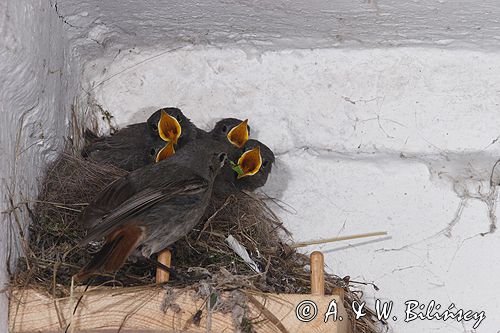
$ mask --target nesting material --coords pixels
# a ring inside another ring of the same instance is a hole
[[[270,198],[260,195],[242,192],[224,199],[213,199],[198,226],[184,238],[175,243],[172,252],[172,267],[178,271],[191,276],[209,273],[211,277],[200,283],[171,280],[169,284],[178,288],[196,288],[208,285],[215,290],[224,291],[243,289],[269,293],[309,294],[310,290],[309,258],[287,245],[291,242],[289,233],[267,204]],[[70,294],[71,277],[89,261],[91,257],[100,247],[99,243],[91,244],[84,248],[77,248],[76,244],[86,235],[78,224],[79,214],[98,192],[127,172],[112,166],[95,164],[71,153],[63,153],[48,169],[32,214],[33,221],[30,227],[30,239],[25,258],[20,258],[17,272],[12,283],[17,287],[29,287],[49,292],[54,297],[64,297]],[[127,263],[116,275],[101,275],[91,279],[90,285],[124,286],[155,284],[155,268],[146,263],[137,261]],[[350,317],[353,315],[350,304],[355,300],[359,301],[360,294],[350,289],[348,280],[333,275],[325,274],[325,293],[330,294],[337,288],[343,288],[345,295],[345,305]],[[377,332],[374,317],[369,314],[361,319],[352,321],[354,332]],[[232,249],[226,238],[230,237],[246,250],[249,257],[255,265],[250,265]]]

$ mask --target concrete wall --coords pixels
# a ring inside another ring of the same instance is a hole
[[[69,44],[63,29],[63,23],[57,15],[54,8],[48,1],[3,1],[0,5],[0,153],[1,194],[0,215],[0,290],[0,331],[6,332],[7,308],[7,297],[4,289],[8,280],[7,261],[9,257],[14,264],[20,246],[18,224],[25,231],[29,219],[25,205],[36,197],[38,179],[42,175],[44,167],[50,159],[54,158],[62,146],[69,131],[70,115],[70,106],[75,95],[75,72],[71,65]]]
[[[88,0],[82,1],[64,0],[58,2],[60,14],[64,16],[70,34],[79,46],[80,53],[89,59],[94,58],[104,51],[109,51],[113,57],[119,49],[125,51],[134,47],[151,46],[165,48],[187,44],[227,46],[234,43],[239,47],[252,46],[260,49],[352,47],[356,48],[406,46],[466,47],[476,49],[498,49],[500,6],[493,0],[476,2],[471,0],[455,1],[433,0],[410,1],[390,0],[345,0],[331,1],[327,0],[269,1],[257,0],[191,1],[175,0],[166,2],[161,0],[141,1],[137,0],[109,1]]]

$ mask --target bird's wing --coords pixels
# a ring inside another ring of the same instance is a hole
[[[186,201],[192,201],[190,198],[208,190],[209,186],[209,182],[205,179],[195,175],[186,179],[172,181],[167,183],[163,183],[161,188],[147,188],[136,193],[107,214],[103,216],[99,222],[90,230],[85,238],[79,243],[82,245],[92,240],[98,239],[106,235],[113,230],[125,224],[135,216],[145,211],[154,205],[160,202],[167,204],[170,200],[173,205],[179,205],[179,200]]]
[[[146,124],[144,123],[138,123],[127,126],[118,131],[113,135],[99,137],[94,133],[90,131],[86,131],[86,139],[87,143],[82,151],[86,154],[84,155],[89,155],[104,151],[108,151],[111,149],[115,149],[131,150],[131,147],[135,148],[139,148],[144,141]]]
[[[128,175],[114,181],[108,185],[105,189],[101,191],[85,210],[79,221],[79,224],[87,228],[91,227],[99,223],[103,218],[105,216],[118,207],[128,199],[136,194],[136,188],[129,175]]]
[[[139,170],[134,171],[125,176],[114,181],[98,194],[91,204],[87,207],[80,221],[80,225],[91,227],[100,223],[108,215],[139,193],[145,191],[150,191],[155,188],[164,188],[164,184],[172,180],[177,173],[185,173],[185,171],[176,165],[171,165],[166,176],[162,175],[161,172],[156,165],[151,164]],[[167,181],[161,181],[167,177]]]

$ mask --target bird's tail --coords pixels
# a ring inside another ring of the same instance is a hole
[[[122,267],[128,257],[134,250],[143,236],[143,228],[128,225],[118,229],[106,237],[106,241],[100,250],[94,256],[88,264],[84,267],[74,276],[77,281],[82,281],[90,277],[93,273],[101,271],[108,272],[112,272],[116,271]]]

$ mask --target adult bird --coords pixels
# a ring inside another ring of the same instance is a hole
[[[128,171],[132,171],[171,155],[175,146],[179,149],[189,142],[195,139],[198,130],[194,124],[184,115],[180,109],[172,107],[159,109],[151,115],[146,122],[139,123],[130,125],[109,136],[98,137],[90,131],[86,131],[87,143],[82,151],[82,156],[100,163],[104,163],[111,164]]]
[[[193,229],[202,216],[210,200],[214,181],[226,159],[225,146],[215,142],[197,140],[188,143],[174,155],[169,158],[134,171],[110,184],[85,210],[81,220],[82,225],[92,226],[87,235],[79,244],[82,245],[104,238],[104,244],[87,265],[75,276],[77,280],[84,280],[95,272],[113,272],[119,269],[136,249],[146,258],[163,250]]]

